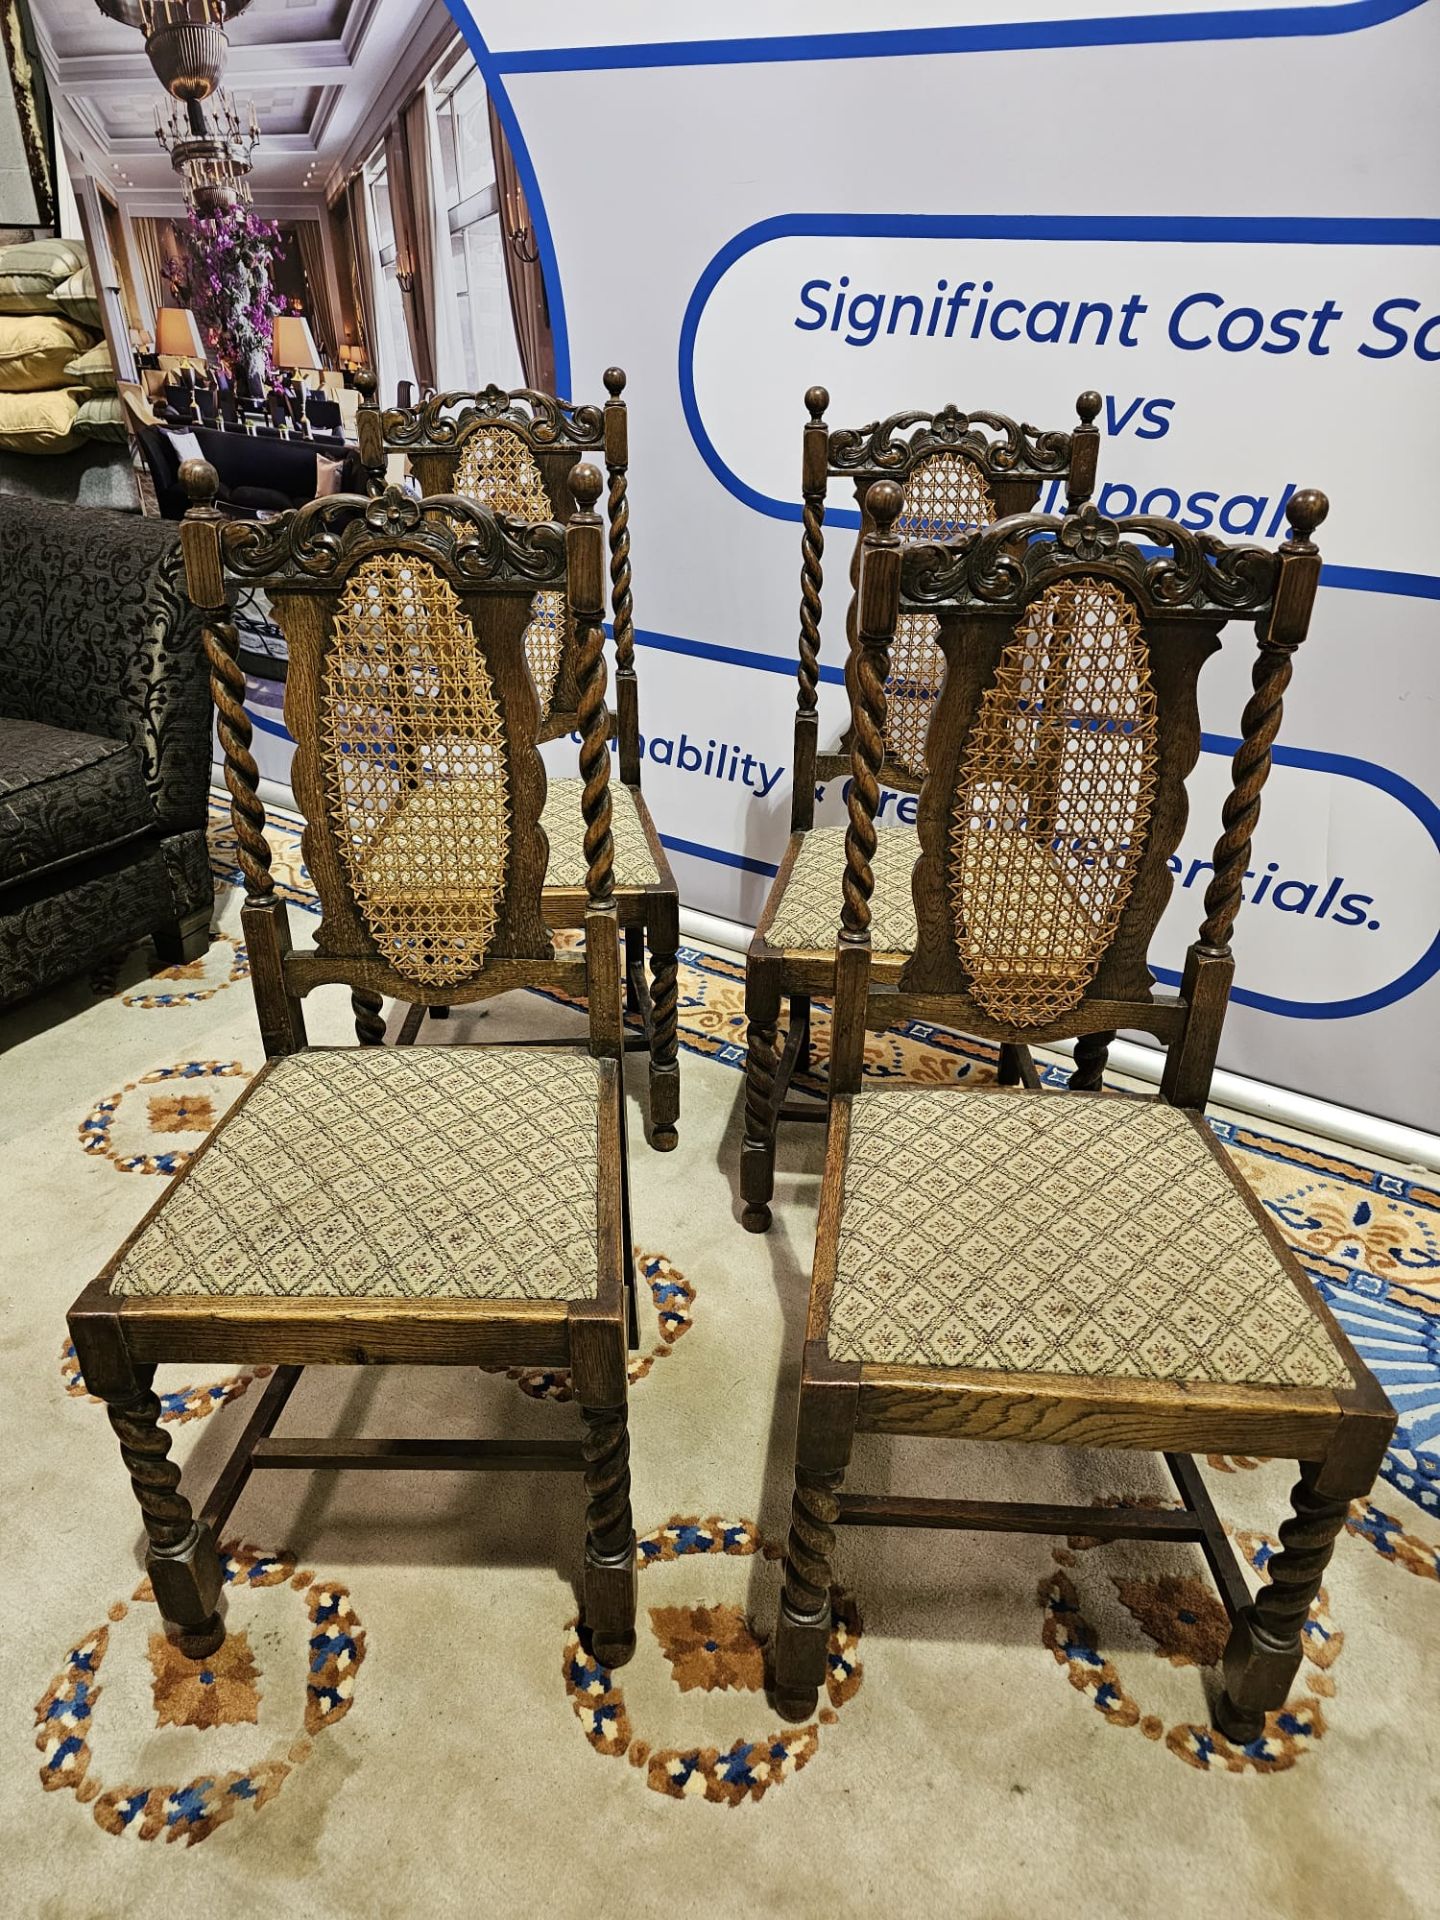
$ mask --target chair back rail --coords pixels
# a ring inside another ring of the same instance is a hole
[[[854,736],[847,730],[836,753],[820,755],[817,749],[819,656],[826,496],[831,477],[853,479],[861,521],[851,556],[846,628],[848,649],[854,651],[860,559],[863,543],[875,525],[867,505],[871,487],[890,479],[905,490],[899,534],[912,539],[945,538],[1034,508],[1047,481],[1065,479],[1067,510],[1080,506],[1093,492],[1098,456],[1100,395],[1088,390],[1077,399],[1078,426],[1070,431],[1039,430],[992,411],[962,412],[952,404],[937,412],[905,411],[858,429],[829,429],[823,420],[829,393],[818,386],[807,391],[802,464],[802,579],[792,831],[814,826],[814,781],[847,772]],[[944,670],[932,614],[922,611],[902,614],[892,649],[885,741],[885,783],[918,793],[925,773],[925,738]]]
[[[181,528],[190,597],[202,612],[233,817],[247,889],[246,929],[267,1052],[291,1051],[305,1042],[298,1002],[311,987],[328,982],[431,1004],[450,1004],[525,985],[579,987],[588,960],[555,951],[540,904],[549,847],[539,823],[546,793],[536,694],[523,647],[533,594],[540,589],[566,592],[577,630],[590,967],[602,967],[616,936],[603,645],[604,535],[594,507],[603,481],[594,465],[575,466],[569,483],[577,504],[567,521],[519,522],[455,495],[419,500],[393,487],[371,497],[331,495],[264,523],[226,521],[214,507],[215,470],[194,461],[182,473],[193,504]],[[226,582],[264,587],[289,648],[285,719],[297,742],[292,782],[305,822],[302,850],[322,907],[313,954],[291,951],[271,870]],[[619,1001],[601,993],[593,999],[592,1048],[619,1052]]]
[[[1229,944],[1295,650],[1304,639],[1322,562],[1311,536],[1328,509],[1323,494],[1298,492],[1290,503],[1291,536],[1277,551],[1230,543],[1148,515],[1110,522],[1089,503],[1064,517],[1024,514],[940,543],[902,543],[899,486],[872,486],[850,681],[854,740],[840,944],[867,956],[863,968],[849,962],[837,987],[838,1089],[858,1086],[868,972],[870,905],[891,654],[898,622],[907,611],[931,614],[945,663],[918,812],[919,852],[912,879],[919,939],[898,983],[900,1000],[923,996],[931,1016],[1011,1043],[1135,1027],[1169,1043],[1163,1095],[1178,1105],[1204,1105],[1234,966]],[[1254,624],[1259,646],[1198,939],[1190,949],[1179,997],[1157,994],[1147,954],[1173,888],[1172,860],[1188,817],[1186,783],[1199,755],[1198,674],[1235,618]],[[858,1017],[840,998],[859,993]]]

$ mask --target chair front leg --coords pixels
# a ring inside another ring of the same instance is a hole
[[[795,1482],[771,1677],[776,1710],[789,1721],[811,1719],[828,1670],[828,1651],[832,1625],[831,1592],[839,1496],[852,1447],[857,1406],[858,1370],[833,1367],[817,1343],[807,1346],[797,1423]]]
[[[134,1368],[129,1383],[104,1392],[106,1410],[139,1503],[148,1540],[146,1566],[161,1613],[181,1652],[196,1660],[213,1654],[223,1642],[226,1629],[217,1605],[223,1585],[219,1557],[209,1531],[197,1523],[189,1503],[180,1490],[180,1468],[169,1459],[170,1439],[159,1424],[161,1405],[153,1391],[154,1365]]]
[[[587,1504],[583,1613],[595,1658],[609,1669],[626,1664],[635,1651],[636,1581],[636,1543],[631,1510],[627,1405],[612,1407],[581,1406]]]
[[[1352,1498],[1362,1496],[1368,1487],[1340,1497],[1321,1493],[1317,1484],[1323,1470],[1322,1463],[1303,1463],[1291,1497],[1293,1513],[1280,1527],[1281,1550],[1267,1565],[1268,1580],[1234,1624],[1223,1657],[1224,1690],[1216,1714],[1216,1724],[1229,1739],[1242,1744],[1256,1740],[1263,1731],[1267,1714],[1282,1708],[1302,1659],[1302,1635]]]
[[[778,1066],[777,1038],[780,995],[779,975],[768,968],[762,970],[752,961],[746,971],[746,1002],[748,1037],[745,1077],[745,1120],[740,1172],[741,1195],[745,1204],[741,1222],[747,1231],[758,1233],[769,1230],[774,1182],[776,1125],[775,1088]]]
[[[651,1143],[655,1150],[670,1151],[678,1145],[679,1087],[678,1042],[678,897],[663,894],[654,900],[649,921],[651,985],[651,1042],[649,1072]]]

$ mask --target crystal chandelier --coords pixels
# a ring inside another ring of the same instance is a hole
[[[155,111],[155,137],[182,178],[186,202],[193,212],[212,213],[251,201],[248,179],[260,134],[253,102],[244,124],[230,95],[220,87],[229,47],[224,25],[248,6],[251,0],[95,0],[101,13],[141,32],[152,67],[174,104]]]
[[[199,99],[190,97],[170,106],[166,115],[157,104],[155,111],[155,135],[182,179],[187,206],[197,213],[214,213],[251,200],[248,178],[260,136],[253,102],[249,108],[248,125],[244,125],[229,93],[218,89],[210,96],[211,112],[208,119]]]

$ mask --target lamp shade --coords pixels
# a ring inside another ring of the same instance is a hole
[[[282,315],[275,319],[273,335],[273,358],[276,366],[294,370],[318,370],[321,364],[320,357],[306,320],[302,316]]]
[[[157,312],[156,351],[161,354],[205,362],[207,358],[205,348],[195,316],[189,309],[163,307]]]

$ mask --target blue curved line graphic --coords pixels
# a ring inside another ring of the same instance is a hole
[[[1284,8],[1253,8],[1132,17],[1102,17],[1064,21],[861,31],[841,33],[514,50],[495,56],[497,71],[525,73],[712,65],[763,64],[797,61],[1047,49],[1071,47],[1348,34],[1396,19],[1424,4],[1424,0],[1340,0],[1339,4]]]
[[[570,353],[563,289],[547,211],[540,192],[538,178],[516,113],[505,88],[499,65],[464,0],[449,8],[464,36],[494,104],[513,156],[517,173],[530,214],[548,308],[554,348],[556,393],[567,398],[571,391]]]
[[[783,238],[897,238],[1210,243],[1272,245],[1440,246],[1440,219],[1210,216],[985,216],[854,214],[779,214],[745,228],[720,248],[702,272],[687,303],[678,342],[678,380],[683,413],[694,444],[715,478],[736,500],[767,517],[801,523],[800,501],[776,499],[751,487],[723,460],[704,423],[695,390],[694,353],[700,322],[714,288],[737,261],[770,241]],[[1440,598],[1440,576],[1326,564],[1325,586],[1413,597]],[[853,509],[827,509],[827,523],[857,529],[860,520]]]

